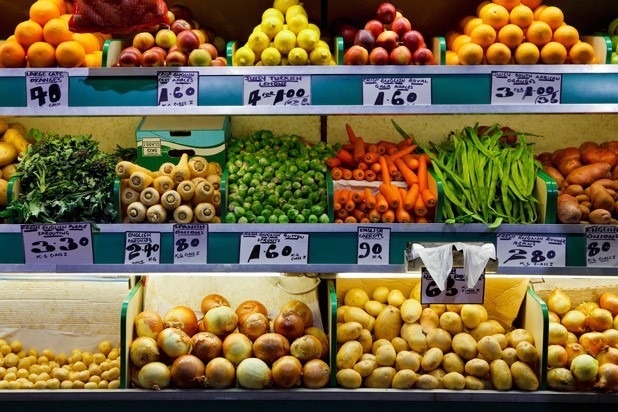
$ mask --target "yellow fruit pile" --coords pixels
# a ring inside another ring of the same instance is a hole
[[[8,182],[11,178],[15,174],[19,158],[23,157],[30,143],[25,137],[26,133],[25,127],[20,123],[9,123],[4,119],[0,118],[0,207],[6,207],[8,203]]]
[[[37,0],[29,9],[29,19],[19,23],[16,27],[13,35],[0,44],[0,67],[11,68],[29,67],[33,68],[56,67],[102,67],[102,47],[106,37],[99,33],[74,33],[70,31],[68,23],[71,16],[67,11],[64,0]]]
[[[467,16],[460,21],[458,29],[447,34],[446,65],[509,64],[561,64],[565,63],[582,64],[598,63],[593,48],[590,44],[580,41],[577,29],[565,23],[563,11],[555,6],[542,5],[542,0],[494,0],[480,2],[475,16]]]
[[[264,11],[261,23],[255,27],[246,44],[235,51],[233,58],[233,66],[251,66],[255,65],[264,66],[293,65],[328,65],[335,64],[328,44],[322,40],[320,30],[315,24],[309,23],[307,12],[298,0],[274,0],[273,7]]]

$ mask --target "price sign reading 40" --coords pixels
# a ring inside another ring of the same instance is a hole
[[[432,97],[431,78],[406,78],[394,77],[392,78],[363,78],[363,105],[368,106],[401,106],[432,105]]]
[[[499,266],[504,267],[564,267],[566,264],[566,245],[567,239],[563,236],[548,236],[502,233],[497,234],[497,254]]]
[[[203,264],[207,263],[207,243],[208,227],[204,224],[176,224],[174,227],[174,264]]]
[[[66,224],[61,224],[21,225],[22,236],[23,240],[26,264],[93,264],[93,254],[91,228],[90,223],[70,223]]]
[[[618,227],[611,225],[586,226],[586,250],[587,266],[592,267],[618,267]]]
[[[251,75],[249,76],[244,76],[243,95],[243,101],[245,106],[306,106],[311,105],[311,76],[282,75]]]
[[[359,227],[357,231],[357,240],[358,244],[357,259],[357,264],[378,265],[389,264],[390,248],[390,228]]]
[[[308,262],[309,234],[281,233],[267,233],[242,233],[240,243],[239,264],[307,264]]]
[[[161,71],[157,73],[158,81],[158,94],[157,105],[169,107],[198,106],[199,77],[198,72],[178,71]]]
[[[27,107],[35,109],[47,109],[61,107],[68,107],[69,83],[69,77],[68,72],[58,71],[26,71],[26,85]]]
[[[423,266],[421,276],[421,304],[465,304],[469,303],[482,304],[484,300],[485,282],[485,276],[483,273],[473,288],[467,288],[467,280],[464,274],[464,268],[453,268],[448,276],[445,287],[443,291],[436,283],[425,267]]]
[[[529,73],[509,72],[492,72],[491,95],[491,104],[521,104],[544,105],[556,105],[561,103],[561,89],[562,75],[558,74]]]
[[[125,253],[124,264],[158,264],[160,261],[161,236],[159,232],[126,232],[125,241]]]

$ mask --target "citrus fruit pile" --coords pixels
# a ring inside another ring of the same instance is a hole
[[[102,67],[102,46],[107,37],[100,33],[74,33],[70,31],[68,23],[71,16],[70,11],[66,9],[64,0],[39,0],[32,4],[29,10],[29,19],[21,22],[15,27],[14,34],[0,44],[0,67],[12,68],[29,67],[35,68],[56,67]]]
[[[233,56],[233,66],[251,66],[308,65],[328,65],[335,64],[328,44],[321,39],[321,32],[318,26],[308,21],[308,14],[298,0],[274,0],[273,7],[267,9],[263,12],[261,23],[257,25],[249,36],[246,44],[236,50]]]
[[[468,16],[461,20],[458,29],[447,34],[447,46],[446,63],[451,65],[506,64],[561,64],[565,63],[582,64],[598,63],[592,46],[580,40],[578,30],[574,27],[566,24],[562,10],[555,6],[542,5],[542,0],[493,0],[480,3],[475,16]]]

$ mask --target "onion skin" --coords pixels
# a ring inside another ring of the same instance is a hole
[[[235,365],[237,365],[245,359],[250,358],[253,354],[253,344],[247,336],[238,332],[233,332],[224,339],[222,346],[222,350],[223,356]]]
[[[288,339],[283,335],[276,333],[267,333],[257,338],[253,345],[253,353],[255,357],[263,361],[267,364],[270,365],[279,358],[286,355],[289,355],[290,345]]]
[[[585,333],[588,325],[588,316],[582,312],[578,310],[571,310],[564,314],[561,320],[561,324],[565,326],[568,331],[576,334],[580,334]]]
[[[136,333],[138,337],[146,336],[152,338],[156,340],[159,333],[164,329],[164,325],[162,317],[155,311],[146,310],[139,313],[136,317],[134,323]]]
[[[594,387],[610,393],[618,391],[618,365],[611,363],[605,363],[600,366],[598,372],[598,380]]]
[[[158,361],[160,357],[159,349],[156,341],[152,338],[145,336],[139,337],[132,342],[130,346],[130,358],[133,364],[134,365],[140,368],[148,363]]]
[[[313,313],[309,306],[305,303],[301,301],[296,300],[292,300],[285,303],[279,312],[293,311],[297,313],[302,318],[305,329],[313,326]]]
[[[568,356],[567,365],[567,367],[570,367],[572,360],[578,356],[587,353],[586,350],[581,344],[577,343],[568,343],[565,348]]]
[[[192,342],[190,337],[183,330],[176,328],[166,328],[158,335],[157,342],[158,346],[165,354],[171,358],[176,358],[182,355],[189,354],[192,349]]]
[[[188,355],[183,355],[175,359],[171,368],[171,378],[175,387],[184,389],[195,388],[202,386],[204,379],[205,366],[200,359],[193,355],[187,354]]]
[[[590,330],[598,332],[602,332],[613,327],[613,318],[612,314],[609,310],[601,308],[594,308],[590,313],[588,319],[588,326]]]
[[[206,314],[210,309],[221,306],[225,306],[230,307],[229,301],[224,297],[218,294],[209,294],[204,297],[201,302],[200,306],[202,314]]]
[[[268,318],[268,311],[265,305],[260,302],[256,300],[248,300],[239,304],[236,309],[235,312],[240,319],[244,314],[253,312],[257,312],[261,313]]]
[[[302,370],[302,382],[305,387],[312,389],[317,389],[325,387],[328,383],[330,379],[330,368],[325,362],[319,359],[313,359],[304,364]]]
[[[301,386],[302,363],[294,356],[286,355],[276,360],[272,365],[272,375],[275,386],[282,389],[288,389]]]
[[[168,366],[161,362],[152,362],[143,366],[139,371],[138,376],[138,380],[142,388],[158,390],[167,388],[170,384],[171,380],[171,372]]]
[[[235,367],[230,361],[222,357],[217,357],[208,362],[205,368],[205,379],[204,386],[206,387],[218,389],[228,388],[234,385],[235,381]]]
[[[188,335],[191,336],[198,331],[198,320],[194,311],[190,308],[185,306],[180,305],[172,308],[163,316],[164,328],[176,328],[180,329]]]
[[[560,289],[556,287],[550,294],[547,299],[547,303],[548,309],[555,313],[559,315],[563,315],[571,309],[571,302],[569,296]]]
[[[237,368],[236,373],[238,384],[243,387],[249,389],[260,389],[272,386],[272,372],[266,363],[257,358],[247,358],[240,363]]]
[[[610,292],[603,292],[599,297],[599,304],[601,308],[605,309],[610,311],[614,317],[618,314],[618,295]]]
[[[321,358],[324,360],[328,359],[329,347],[329,342],[328,337],[324,331],[317,327],[314,326],[307,328],[304,332],[305,335],[311,335],[317,337],[322,345],[322,354]]]
[[[304,324],[302,318],[296,312],[292,311],[282,311],[275,317],[273,325],[273,329],[275,333],[278,333],[284,336],[291,341],[302,336],[304,332]]]
[[[201,359],[205,364],[217,357],[221,356],[222,350],[222,342],[219,337],[209,332],[199,332],[190,337],[193,344],[193,348],[191,353]]]
[[[314,336],[310,335],[304,335],[299,338],[295,339],[290,346],[290,354],[295,357],[301,362],[304,363],[310,360],[315,359],[320,359],[322,354],[322,345],[318,338]]]
[[[601,332],[588,332],[581,335],[578,342],[582,345],[586,352],[595,357],[607,343],[606,339],[606,335]]]
[[[599,369],[598,362],[595,358],[587,354],[586,354],[575,357],[571,363],[570,370],[574,376],[577,381],[586,382],[591,382],[595,380]]]
[[[568,392],[576,390],[576,384],[575,379],[569,369],[563,368],[553,368],[547,371],[547,383],[549,387],[553,390],[560,391],[566,391]]]
[[[238,317],[234,311],[230,307],[224,306],[219,306],[208,311],[205,315],[203,321],[205,330],[214,334],[220,337],[225,336],[232,332],[236,329],[238,321]]]
[[[245,313],[239,320],[238,324],[238,328],[239,332],[247,336],[251,341],[255,341],[258,337],[270,331],[270,322],[266,316],[259,312],[253,312],[249,313]]]
[[[602,365],[606,363],[610,363],[618,365],[618,349],[614,347],[606,346],[601,349],[601,351],[597,354],[596,358],[599,362],[599,365]]]

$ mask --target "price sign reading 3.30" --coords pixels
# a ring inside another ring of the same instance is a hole
[[[169,107],[198,106],[199,79],[198,72],[178,71],[162,71],[157,73],[158,83],[158,94],[157,105]]]
[[[243,101],[245,106],[306,106],[311,105],[311,76],[282,75],[251,75],[249,76],[244,76]]]
[[[529,73],[507,72],[492,72],[491,93],[491,104],[520,104],[543,105],[556,105],[561,103],[561,89],[562,75],[558,74]]]
[[[240,243],[239,264],[308,264],[309,234],[285,233],[272,233],[268,232],[256,233],[242,233]]]
[[[390,248],[390,228],[359,227],[357,231],[358,235],[357,236],[358,247],[357,256],[357,264],[376,265],[382,265],[389,264]]]
[[[58,71],[26,71],[26,88],[27,104],[29,108],[38,109],[49,109],[61,107],[68,107],[69,83],[69,77],[68,72]]]
[[[596,225],[586,227],[586,248],[587,266],[592,267],[618,267],[618,227],[614,225]]]
[[[497,236],[497,254],[499,266],[504,267],[564,267],[566,264],[566,237],[562,236],[547,236],[519,234],[499,233]]]
[[[403,106],[426,105],[431,105],[432,101],[431,78],[363,78],[363,105],[368,106]]]
[[[421,276],[421,304],[464,304],[469,303],[482,304],[484,300],[485,282],[485,276],[483,273],[473,288],[467,288],[467,280],[464,274],[464,268],[453,268],[448,276],[445,287],[442,291],[438,286],[429,273],[423,266]]]
[[[159,232],[126,232],[125,241],[125,255],[124,264],[158,264],[160,261],[161,236]]]
[[[66,224],[59,224],[21,225],[22,236],[23,240],[26,264],[93,264],[93,254],[91,228],[90,223],[68,223]]]
[[[207,225],[203,224],[176,224],[174,227],[174,264],[203,264],[207,263]]]

